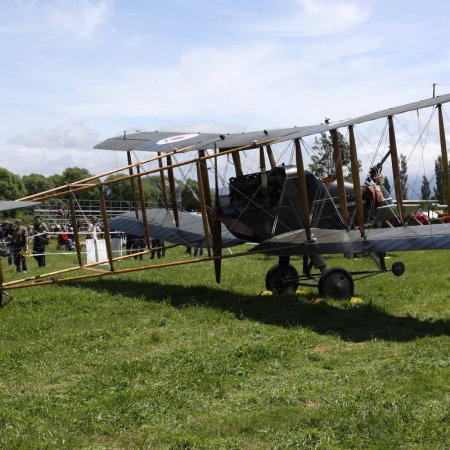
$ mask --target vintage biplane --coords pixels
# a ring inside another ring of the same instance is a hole
[[[404,208],[394,119],[404,113],[426,109],[429,113],[428,127],[437,111],[437,133],[442,160],[447,207],[450,211],[450,185],[443,105],[450,101],[448,94],[335,123],[326,122],[319,125],[233,134],[164,132],[138,132],[111,138],[100,143],[94,148],[127,153],[127,164],[115,170],[20,199],[20,202],[40,202],[59,197],[68,199],[78,262],[76,266],[55,272],[8,282],[1,278],[1,292],[32,286],[39,286],[136,271],[212,261],[217,283],[221,278],[221,264],[223,259],[260,253],[277,257],[278,261],[266,274],[266,288],[277,293],[294,290],[300,285],[317,287],[321,296],[349,299],[354,293],[354,280],[388,271],[385,259],[386,252],[395,251],[450,249],[450,224],[439,223],[422,226],[408,226]],[[133,255],[114,257],[110,239],[111,230],[144,237],[146,244],[143,254],[151,252],[152,239],[162,240],[177,246],[199,246],[207,249],[207,256],[199,259],[190,259],[118,269],[116,263]],[[75,212],[77,193],[87,189],[98,189],[107,253],[107,260],[87,264],[83,262],[81,239]],[[361,166],[355,140],[355,131],[361,124],[383,119],[386,133],[386,151],[377,151],[362,183],[360,179]],[[330,133],[333,148],[334,172],[332,177],[319,179],[305,168],[304,160],[308,151],[306,139],[322,133]],[[194,171],[198,181],[198,214],[180,211],[174,176],[176,170]],[[133,196],[133,211],[108,219],[105,203],[105,190],[111,183],[130,182]],[[366,255],[378,265],[374,270],[350,272],[341,267],[327,267],[324,254]],[[162,198],[161,207],[148,209],[141,180],[144,176],[160,174]],[[342,129],[348,136],[351,163],[350,182],[345,179],[338,133]],[[395,190],[395,202],[383,185],[383,174],[386,167],[390,168]],[[252,244],[247,250],[233,253],[222,249],[244,243]],[[395,262],[389,270],[399,277],[405,270],[403,263]],[[136,162],[131,160],[139,152],[153,152],[152,157]],[[301,260],[301,274],[292,264],[294,256]],[[88,271],[74,276],[66,276],[72,271]],[[105,263],[110,267],[106,270],[95,267]],[[233,166],[233,173],[227,175],[228,165]],[[105,178],[112,174],[123,174],[112,178]],[[249,162],[251,153],[256,163]]]

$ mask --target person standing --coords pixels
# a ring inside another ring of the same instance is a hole
[[[37,262],[39,267],[46,267],[45,254],[45,247],[48,242],[48,225],[41,221],[40,215],[36,215],[33,222],[32,227],[32,233],[34,237],[33,246],[33,255]]]
[[[13,244],[11,243],[11,239],[14,232],[14,224],[12,223],[8,223],[7,227],[4,233],[4,238],[7,243],[8,249],[8,265],[11,266],[13,265]]]
[[[9,241],[11,246],[13,257],[14,263],[16,267],[16,272],[27,272],[26,254],[28,250],[28,234],[25,227],[22,226],[22,220],[16,219],[14,223],[14,226],[9,237]]]
[[[164,247],[164,242],[158,239],[152,239],[151,242],[151,254],[150,259],[154,259],[155,253],[156,253],[158,259],[162,257],[162,251]]]
[[[92,215],[88,228],[88,232],[87,239],[91,239],[95,241],[97,241],[98,237],[97,233],[101,231],[100,226],[99,226],[97,217],[93,216]]]

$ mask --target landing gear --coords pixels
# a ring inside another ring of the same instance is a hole
[[[346,269],[339,267],[332,267],[325,270],[320,277],[318,285],[319,295],[326,297],[329,297],[337,299],[348,299],[354,295],[354,282],[351,274]]]
[[[372,253],[368,255],[374,260],[377,265],[379,270],[364,271],[354,271],[350,272],[341,267],[327,267],[325,260],[322,255],[303,255],[303,270],[300,276],[296,269],[290,263],[290,258],[287,256],[279,256],[279,263],[274,266],[267,272],[266,279],[266,289],[271,291],[276,294],[282,294],[288,292],[296,292],[298,286],[305,286],[317,288],[320,296],[325,297],[334,298],[339,300],[348,299],[354,296],[354,282],[362,279],[380,274],[389,272],[385,265],[385,253]],[[402,276],[405,270],[405,265],[400,261],[393,263],[391,270],[395,276]],[[312,273],[315,267],[316,272]]]
[[[276,294],[280,295],[287,292],[295,293],[297,289],[299,275],[295,267],[289,264],[289,257],[279,257],[279,263],[271,267],[267,272],[265,281],[266,289],[271,291]]]

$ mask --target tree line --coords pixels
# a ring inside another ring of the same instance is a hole
[[[0,200],[12,200],[49,190],[53,188],[95,176],[86,169],[77,167],[70,167],[65,169],[62,174],[56,174],[48,176],[34,173],[21,177],[0,166]],[[189,178],[187,180],[176,180],[177,193],[184,209],[189,210],[198,210],[198,182]],[[160,176],[142,176],[142,184],[146,202],[152,205],[162,204],[163,198]],[[105,199],[110,200],[133,201],[133,196],[130,181],[126,180],[105,186]],[[98,192],[94,189],[89,189],[77,192],[77,199],[82,200],[98,200]],[[106,180],[116,179],[123,176],[118,174],[107,176]],[[170,188],[166,187],[167,193]],[[58,202],[57,198],[54,202]]]

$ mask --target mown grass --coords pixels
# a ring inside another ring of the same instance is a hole
[[[357,282],[357,292],[364,304],[319,299],[312,289],[304,296],[256,296],[263,288],[265,273],[275,260],[257,255],[223,261],[223,284],[215,285],[211,262],[62,285],[14,291],[14,301],[0,311],[0,448],[160,448],[177,449],[244,448],[249,449],[280,448],[404,448],[447,449],[450,436],[449,392],[450,366],[449,323],[450,251],[409,253],[401,255],[408,269],[401,279],[388,274]],[[328,265],[344,265],[356,269],[367,268],[367,262],[332,257]],[[49,258],[50,270],[61,265],[59,257]],[[149,263],[145,261],[120,262],[123,267]],[[176,250],[173,258],[183,258],[182,249]],[[31,261],[29,272],[38,272]]]

